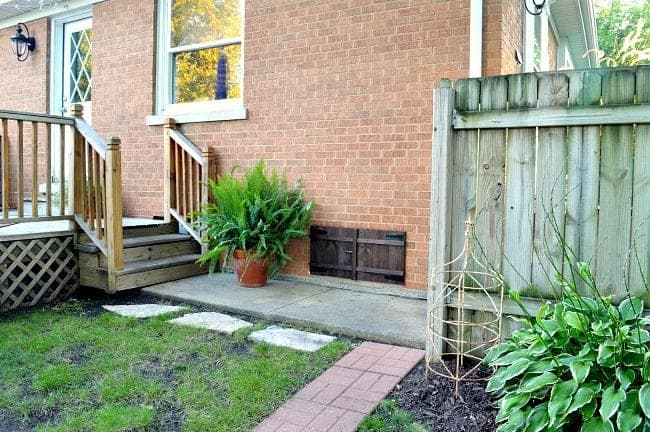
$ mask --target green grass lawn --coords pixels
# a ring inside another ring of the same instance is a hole
[[[296,391],[318,375],[350,349],[349,342],[337,341],[315,353],[301,353],[264,344],[250,344],[245,338],[251,331],[264,327],[264,322],[229,337],[210,331],[169,324],[170,315],[147,319],[124,318],[110,313],[87,313],[89,306],[86,302],[70,302],[55,308],[31,309],[0,317],[0,430],[23,431],[249,431]]]
[[[359,432],[432,432],[431,429],[414,420],[413,416],[409,413],[399,409],[394,401],[390,400],[384,400],[375,411],[364,419],[359,428]]]

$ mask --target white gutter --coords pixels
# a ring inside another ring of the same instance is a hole
[[[596,30],[595,15],[593,8],[593,4],[591,0],[578,0],[577,2],[580,14],[584,37],[585,46],[589,54],[585,56],[589,64],[590,69],[599,67],[599,63],[597,54],[598,46]]]
[[[482,76],[483,38],[483,0],[471,0],[470,11],[470,15],[469,34],[470,38],[469,45],[469,77],[473,78]]]

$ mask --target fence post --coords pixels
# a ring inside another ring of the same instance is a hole
[[[85,173],[84,172],[85,167],[83,143],[83,139],[77,131],[75,126],[67,126],[66,140],[61,150],[65,154],[65,147],[72,146],[72,160],[66,162],[71,165],[72,181],[72,186],[69,192],[69,200],[70,212],[74,215],[84,216],[84,197],[83,197]],[[69,115],[76,119],[83,117],[83,105],[79,104],[74,104],[69,106]],[[63,206],[65,201],[64,197],[61,197],[61,205]],[[64,181],[62,172],[62,184]]]
[[[428,271],[428,300],[426,358],[427,364],[440,361],[440,355],[443,349],[443,342],[440,338],[434,339],[433,334],[443,334],[443,322],[447,309],[443,306],[432,310],[434,301],[442,291],[446,289],[445,282],[433,272],[437,269],[444,270],[443,266],[449,260],[450,242],[450,192],[453,160],[452,155],[453,132],[452,127],[455,98],[455,92],[449,79],[442,79],[439,88],[434,89],[433,116],[432,157],[430,226],[429,256]],[[445,273],[439,273],[442,278]],[[435,332],[431,332],[435,326]]]
[[[116,292],[116,272],[123,268],[123,243],[122,218],[121,168],[120,139],[113,137],[107,141],[107,145],[105,165],[106,179],[106,241],[108,265],[108,288],[109,292]]]
[[[176,198],[172,195],[175,193],[176,173],[173,171],[175,167],[171,160],[171,143],[170,130],[176,128],[176,121],[172,118],[166,118],[164,124],[164,143],[163,141],[164,150],[164,219],[167,223],[171,222],[171,216],[170,209]]]

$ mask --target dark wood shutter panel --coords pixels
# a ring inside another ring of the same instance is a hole
[[[354,244],[356,237],[356,230],[344,228],[320,227],[312,226],[310,232],[310,272],[313,274],[333,276],[342,278],[353,279],[356,272],[354,268],[356,263],[354,259]]]
[[[312,274],[323,275],[359,280],[388,283],[403,284],[405,272],[405,247],[406,233],[402,232],[313,226],[310,233],[311,242],[310,255],[310,270]]]

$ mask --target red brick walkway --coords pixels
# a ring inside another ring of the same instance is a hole
[[[424,351],[415,349],[369,342],[365,342],[340,360],[332,367],[300,391],[257,427],[254,432],[290,432],[297,431],[320,432],[353,432],[366,415],[372,412],[378,404],[424,356]]]

